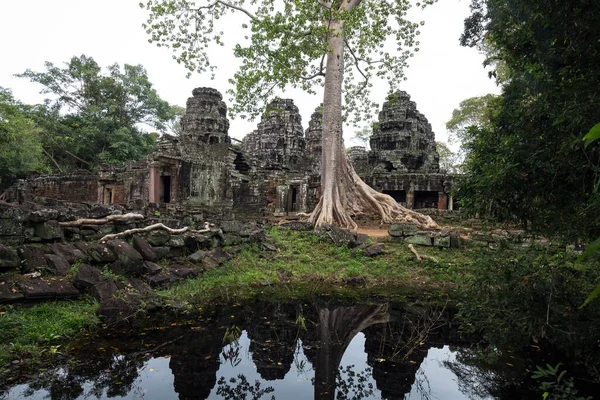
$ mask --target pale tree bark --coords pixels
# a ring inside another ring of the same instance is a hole
[[[423,228],[440,228],[430,217],[408,209],[398,204],[392,197],[376,191],[367,185],[358,175],[350,163],[345,150],[343,139],[342,104],[342,94],[344,63],[343,20],[334,20],[328,24],[330,31],[328,39],[329,51],[327,55],[324,91],[323,117],[321,183],[322,195],[318,204],[308,220],[316,226],[321,226],[326,223],[354,229],[358,226],[352,219],[353,215],[374,213],[380,215],[382,223],[390,223],[395,221],[412,222]],[[356,0],[343,1],[342,7],[349,11],[361,3]]]
[[[315,400],[334,400],[336,391],[336,378],[341,360],[349,344],[356,335],[374,324],[389,322],[390,316],[388,304],[366,306],[338,307],[332,310],[327,307],[318,309],[319,321],[317,332],[318,347],[316,360],[314,365],[315,371]]]

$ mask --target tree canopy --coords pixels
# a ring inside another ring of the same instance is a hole
[[[110,65],[105,72],[91,57],[83,56],[71,58],[62,68],[50,62],[45,63],[46,70],[42,72],[28,70],[18,76],[43,85],[41,93],[49,95],[43,105],[32,107],[29,112],[39,127],[44,148],[56,169],[81,168],[91,169],[101,164],[122,165],[126,162],[140,159],[151,151],[157,135],[144,132],[144,126],[165,132],[169,123],[177,117],[177,110],[160,98],[149,79],[143,66],[125,64],[122,68],[117,64]]]
[[[298,88],[314,94],[323,87],[323,120],[321,176],[321,199],[308,220],[318,226],[328,223],[352,228],[357,227],[351,216],[363,213],[377,213],[385,223],[394,220],[413,221],[424,227],[437,226],[430,218],[406,209],[398,204],[390,197],[377,192],[363,182],[349,163],[343,143],[343,117],[352,116],[355,123],[371,115],[376,104],[369,96],[373,78],[387,78],[391,91],[396,90],[399,81],[404,77],[403,70],[417,45],[418,24],[405,19],[410,0],[324,0],[310,1],[292,0],[281,2],[273,0],[214,0],[209,1],[177,0],[148,0],[140,4],[149,14],[145,27],[152,42],[172,49],[174,58],[191,72],[204,73],[216,69],[206,50],[212,44],[223,44],[223,30],[231,27],[219,23],[227,14],[238,13],[247,21],[238,25],[245,36],[240,35],[233,51],[241,61],[241,66],[231,79],[233,102],[232,112],[254,117],[261,114],[267,101],[274,96],[275,89]],[[391,44],[396,51],[387,51]]]
[[[173,57],[191,72],[214,74],[218,62],[210,58],[207,50],[213,45],[224,45],[225,31],[230,27],[225,20],[236,12],[247,20],[235,27],[241,31],[232,51],[242,62],[241,67],[230,80],[232,86],[233,112],[256,117],[264,112],[264,107],[278,89],[299,88],[313,94],[323,85],[326,72],[326,56],[330,50],[327,38],[335,21],[343,20],[342,32],[344,44],[347,50],[344,55],[346,65],[343,90],[346,114],[357,120],[371,115],[372,109],[364,106],[377,106],[370,98],[372,82],[377,77],[387,78],[391,91],[395,90],[404,77],[403,70],[419,43],[416,38],[420,24],[406,19],[406,12],[410,7],[409,0],[384,0],[286,1],[264,0],[256,1],[148,0],[140,4],[149,14],[145,27],[150,37],[149,41],[173,50]],[[422,1],[423,5],[432,1]]]
[[[43,153],[42,144],[38,131],[33,121],[27,114],[26,107],[15,99],[10,90],[0,87],[0,188],[9,186],[17,179],[25,176],[29,173],[44,172],[48,170],[44,161],[45,157]]]
[[[461,44],[485,48],[490,66],[501,61],[502,73],[502,93],[500,99],[484,109],[484,124],[471,125],[465,165],[468,172],[460,186],[460,196],[469,210],[489,213],[502,219],[518,220],[535,229],[552,234],[600,235],[600,223],[597,211],[600,204],[600,148],[597,142],[585,147],[582,138],[600,119],[600,32],[597,28],[597,17],[600,13],[600,3],[594,0],[582,0],[575,3],[555,0],[473,0],[472,14],[465,22]]]

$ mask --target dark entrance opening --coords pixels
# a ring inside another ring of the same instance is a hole
[[[171,176],[161,176],[160,197],[160,202],[165,203],[170,203],[171,199]]]
[[[439,200],[437,191],[415,191],[414,200],[414,208],[418,209],[419,208],[438,208],[438,200]]]
[[[250,167],[246,160],[244,158],[242,154],[243,153],[238,153],[234,161],[235,169],[241,173],[243,174],[247,174],[250,169]]]
[[[288,199],[287,210],[289,212],[297,212],[297,198],[298,188],[296,187],[290,187],[288,195]]]
[[[406,203],[406,191],[402,190],[383,190],[382,193],[389,195],[397,202],[400,203]]]

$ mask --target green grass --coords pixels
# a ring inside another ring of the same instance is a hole
[[[91,299],[82,300],[61,302],[50,302],[31,306],[21,305],[9,307],[0,312],[0,364],[4,364],[12,359],[20,357],[23,353],[28,353],[33,356],[39,355],[56,348],[51,346],[63,339],[75,334],[84,329],[88,329],[99,325],[99,320],[95,313],[98,303]]]
[[[386,254],[375,257],[365,256],[362,252],[354,253],[347,246],[338,246],[310,232],[298,232],[276,227],[270,230],[268,241],[278,248],[277,252],[262,251],[257,245],[245,249],[231,260],[219,267],[208,271],[199,277],[182,283],[160,292],[161,296],[173,305],[194,304],[215,297],[223,297],[228,298],[233,295],[248,295],[262,288],[282,282],[293,285],[307,284],[338,286],[359,276],[366,287],[383,286],[411,287],[443,283],[459,283],[465,280],[465,275],[472,273],[470,260],[474,252],[483,251],[476,249],[456,249],[418,248],[419,253],[435,257],[440,262],[418,261],[405,243],[389,241],[382,242]]]

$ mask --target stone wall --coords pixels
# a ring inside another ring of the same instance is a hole
[[[66,226],[63,222],[84,218],[104,219],[124,214],[123,207],[62,203],[53,208],[40,206],[31,208],[0,204],[0,304],[27,301],[40,301],[70,298],[89,293],[101,303],[99,311],[107,323],[118,322],[131,317],[144,308],[157,306],[160,301],[150,288],[163,287],[181,279],[193,277],[226,261],[245,244],[262,242],[267,236],[261,224],[250,221],[222,220],[207,228],[203,214],[176,217],[167,213],[160,216],[148,209],[145,218],[125,222],[101,220],[99,224],[88,222],[74,226]],[[173,233],[157,230],[100,241],[104,236],[135,228],[141,228],[157,222],[176,228],[189,227],[197,230]]]
[[[75,202],[98,202],[98,175],[88,171],[76,171],[71,173],[46,175],[19,181],[14,187],[7,191],[7,201],[12,202],[19,202],[30,201],[36,197],[40,197],[70,201]]]

